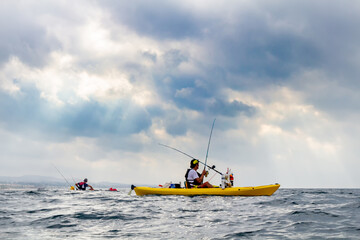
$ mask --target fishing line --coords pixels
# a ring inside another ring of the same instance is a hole
[[[64,179],[68,184],[71,188],[71,185],[60,171],[54,164],[53,165],[59,173]]]
[[[170,146],[159,143],[158,142],[159,145],[172,149],[181,153],[193,159],[197,159],[194,157],[193,157],[186,153]],[[205,163],[200,162],[203,164]]]
[[[215,174],[207,181],[209,182],[213,179],[216,174]]]
[[[74,180],[73,176],[71,176],[73,180],[75,186],[78,191],[80,189],[77,187],[75,179]]]
[[[209,167],[208,168],[213,170],[221,175],[222,175],[222,173],[216,170],[214,165],[210,167],[209,165],[205,165],[205,163],[204,163],[198,159],[195,158],[184,152],[170,146],[164,144],[158,143],[159,145],[172,149],[185,155],[193,159],[195,159],[199,161],[199,162],[205,166]]]

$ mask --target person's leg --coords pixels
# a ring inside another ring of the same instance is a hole
[[[206,182],[201,185],[197,187],[201,188],[213,188],[213,186],[208,182]]]

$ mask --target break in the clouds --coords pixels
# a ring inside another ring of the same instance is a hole
[[[133,183],[139,182],[156,184],[168,181],[182,181],[189,158],[159,146],[159,142],[176,147],[196,157],[204,158],[212,119],[217,118],[210,150],[209,161],[221,170],[231,167],[240,185],[263,184],[279,182],[288,187],[358,187],[358,153],[359,85],[359,4],[354,2],[328,1],[240,1],[219,2],[215,1],[138,1],[129,3],[125,1],[65,1],[53,3],[42,1],[3,1],[0,5],[0,107],[1,175],[38,174],[56,174],[50,163],[55,163],[67,172],[80,177],[85,175],[92,179]]]

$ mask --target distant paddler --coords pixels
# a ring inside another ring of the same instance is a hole
[[[83,182],[76,183],[76,185],[79,190],[86,190],[87,187],[89,187],[89,190],[94,190],[92,186],[88,184],[87,185],[88,180],[86,177],[83,181]]]

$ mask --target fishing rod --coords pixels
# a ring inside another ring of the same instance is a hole
[[[75,185],[76,189],[79,190],[79,188],[77,187],[75,179],[74,180],[73,176],[71,176]]]
[[[185,155],[193,159],[195,159],[197,158],[195,158],[184,152],[180,150],[164,144],[158,143],[159,145],[172,149]],[[210,169],[211,169],[220,174],[221,175],[223,174],[215,169],[215,165],[211,166],[207,165],[203,162],[197,159],[198,161],[202,164]]]
[[[54,164],[53,165],[59,173],[64,179],[68,184],[71,188],[72,186],[71,185],[60,171]]]
[[[204,167],[204,171],[207,165],[207,161],[208,155],[210,144],[211,139],[214,126],[216,118],[215,118],[213,122],[211,130],[209,139],[208,144],[206,155]]]

